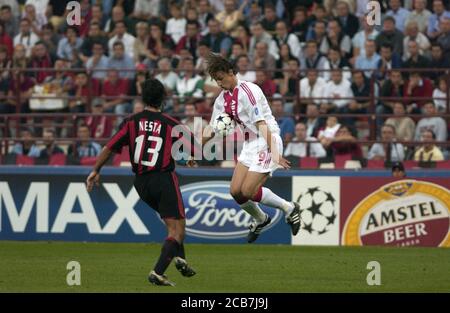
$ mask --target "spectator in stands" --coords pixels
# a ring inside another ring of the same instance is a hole
[[[319,129],[322,128],[322,127],[324,123],[324,119],[319,117],[319,108],[316,104],[312,103],[308,103],[306,107],[306,116],[304,120],[303,121],[306,126],[306,132],[308,137],[314,137],[318,136]]]
[[[78,138],[77,142],[69,146],[68,150],[68,154],[77,158],[90,157],[95,157],[99,155],[101,151],[101,145],[90,139],[90,131],[89,127],[85,124],[80,124],[77,129],[77,138]]]
[[[333,19],[328,22],[327,34],[320,44],[319,49],[320,53],[325,55],[328,53],[330,46],[335,46],[340,48],[340,53],[342,57],[348,59],[351,55],[352,46],[350,37],[342,32],[341,27],[338,21]]]
[[[4,25],[0,20],[0,46],[4,46],[6,49],[8,59],[9,58],[11,58],[13,53],[13,42],[10,36],[6,33]]]
[[[103,106],[104,112],[111,113],[122,114],[131,112],[130,104],[126,98],[129,92],[129,81],[126,79],[120,78],[117,70],[113,69],[109,69],[107,73],[107,77],[103,83],[102,90],[102,97],[106,97]]]
[[[19,22],[17,18],[17,17],[12,14],[11,6],[7,5],[2,5],[0,8],[0,20],[4,25],[5,30],[8,35],[12,38],[14,38],[18,32],[19,28]]]
[[[307,136],[306,124],[300,122],[295,125],[295,136],[292,141],[288,143],[286,148],[284,152],[284,156],[307,157],[321,158],[326,156],[326,152],[322,145],[319,143],[315,137]],[[309,142],[303,142],[307,140]]]
[[[37,84],[41,84],[46,78],[46,77],[51,76],[51,72],[45,70],[53,67],[53,62],[49,53],[48,52],[47,48],[43,42],[37,42],[33,48],[32,57],[31,56],[29,67],[37,69],[44,69],[44,71],[35,71],[30,73],[35,79]]]
[[[409,22],[413,21],[417,22],[418,28],[421,33],[426,33],[427,29],[428,22],[430,18],[432,15],[430,11],[426,9],[426,1],[424,0],[415,0],[414,3],[414,9],[409,16],[406,21],[407,26]]]
[[[224,6],[225,10],[218,13],[215,17],[221,25],[221,29],[224,33],[228,33],[233,37],[237,36],[236,31],[237,27],[244,19],[243,12],[242,14],[244,8],[247,4],[247,0],[243,1],[238,9],[235,0],[224,0]]]
[[[429,67],[433,69],[429,74],[430,79],[434,80],[439,76],[444,75],[445,73],[442,69],[445,69],[450,67],[450,60],[444,57],[443,50],[440,44],[435,42],[431,46],[431,59],[429,65]],[[441,71],[437,70],[441,69]]]
[[[443,18],[450,18],[450,11],[446,10],[444,2],[448,2],[449,1],[437,0],[433,0],[432,7],[433,13],[430,17],[428,21],[427,33],[426,34],[432,41],[440,36],[442,32],[439,21]]]
[[[72,26],[67,27],[65,37],[60,40],[58,44],[57,53],[57,57],[59,58],[68,60],[72,62],[72,64],[76,64],[78,57],[78,51],[80,50],[83,40],[78,37],[78,28]]]
[[[337,117],[331,115],[327,117],[326,122],[322,129],[319,130],[317,136],[320,141],[321,141],[322,145],[326,146],[327,144],[331,143],[330,140],[331,139],[335,137],[336,133],[341,126],[341,125],[338,121]]]
[[[29,103],[35,82],[30,76],[23,72],[14,71],[10,80],[9,86],[8,97],[8,103],[14,107],[13,111],[23,113],[30,113]],[[20,92],[20,103],[17,102],[18,98],[17,96]],[[23,46],[21,45],[23,49],[24,50]]]
[[[142,112],[145,108],[145,105],[142,100],[138,99],[135,99],[133,105],[133,111],[132,113],[134,114]]]
[[[32,31],[39,36],[41,35],[41,31],[43,26],[48,23],[46,15],[42,13],[37,13],[36,10],[35,6],[32,4],[26,4],[23,11],[22,18],[27,18],[30,22]]]
[[[442,31],[441,35],[437,38],[437,44],[438,42],[441,46],[443,50],[444,56],[446,59],[450,59],[450,18],[443,17],[441,20],[440,25]]]
[[[169,5],[170,13],[171,17],[167,21],[165,33],[170,36],[175,44],[178,44],[179,40],[185,35],[185,32],[187,20],[183,16],[181,7],[176,1],[172,1]]]
[[[94,80],[89,81],[88,76],[86,72],[81,72],[76,74],[75,83],[73,89],[69,91],[69,95],[75,97],[69,101],[69,108],[70,112],[78,113],[83,112],[87,112],[88,98],[90,96],[94,97],[99,95],[99,87],[98,83]]]
[[[384,43],[390,44],[393,48],[393,52],[399,55],[403,55],[403,40],[404,36],[403,36],[402,32],[396,29],[395,19],[391,16],[387,16],[383,22],[383,29],[376,38],[377,51]]]
[[[342,28],[343,33],[347,35],[351,38],[352,37],[358,32],[359,28],[359,20],[354,14],[350,13],[350,8],[347,2],[343,1],[338,1],[336,5],[336,9],[337,17]]]
[[[430,65],[428,58],[427,58],[420,54],[420,50],[418,44],[413,40],[412,40],[408,42],[408,52],[409,58],[403,63],[403,67],[406,68],[416,69],[419,68],[428,68]]]
[[[404,104],[400,101],[393,101],[393,112],[394,116],[390,117],[386,120],[385,125],[390,125],[394,127],[396,131],[396,137],[401,141],[412,141],[414,137],[415,131],[415,123],[412,118],[406,115],[406,109]]]
[[[149,59],[154,63],[156,63],[160,57],[166,56],[168,55],[164,55],[164,51],[171,51],[174,49],[175,45],[173,41],[170,36],[166,35],[162,30],[160,23],[154,23],[150,25],[150,37],[148,43],[148,48],[150,52]]]
[[[40,156],[40,150],[36,144],[35,143],[31,129],[26,128],[22,128],[20,132],[20,141],[14,145],[11,152],[12,154],[29,156],[30,157],[36,157],[36,158]]]
[[[197,110],[195,103],[191,102],[187,102],[185,106],[184,111],[184,119],[181,120],[181,123],[187,126],[192,133],[196,139],[201,140],[203,133],[204,128],[208,125],[208,122],[202,118]]]
[[[47,76],[44,83],[50,84],[51,88],[51,92],[59,96],[67,96],[67,94],[72,87],[73,81],[71,73],[67,72],[68,67],[68,63],[63,59],[59,59],[55,61],[54,68],[55,72],[50,73],[51,76]]]
[[[274,57],[277,55],[277,49],[276,44],[272,37],[269,33],[265,31],[263,26],[260,21],[252,24],[250,29],[252,35],[250,39],[249,49],[248,53],[249,53],[250,58],[254,58],[254,54],[256,54],[257,44],[263,42],[266,44],[268,52]]]
[[[64,150],[56,144],[55,139],[56,135],[55,130],[50,128],[47,128],[43,130],[43,142],[45,147],[40,150],[39,157],[42,158],[49,158],[53,155],[58,154],[64,154]]]
[[[404,148],[402,144],[396,142],[396,131],[395,127],[389,124],[385,124],[381,130],[381,143],[377,143],[373,144],[368,153],[368,159],[373,160],[383,160],[389,163],[403,161],[405,157]]]
[[[417,22],[412,21],[407,24],[405,33],[406,35],[403,42],[404,47],[404,51],[403,60],[408,60],[411,56],[409,44],[412,41],[416,42],[418,50],[419,55],[424,55],[428,51],[430,47],[430,43],[428,39],[424,34],[419,32],[418,29]]]
[[[53,25],[49,23],[45,25],[44,25],[42,29],[42,33],[40,37],[42,42],[46,45],[48,51],[52,59],[56,59],[57,57],[57,49],[60,39],[60,35],[56,33]],[[74,65],[77,66],[79,65]]]
[[[27,57],[26,54],[26,50],[25,46],[21,44],[17,44],[16,46],[15,44],[13,55],[13,67],[24,69],[26,68],[29,62]]]
[[[203,41],[200,41],[199,44],[197,54],[197,58],[195,66],[195,70],[198,71],[200,75],[205,75],[203,74],[207,72],[207,59],[209,55],[211,52],[211,50],[207,43]],[[230,59],[231,61],[231,56]]]
[[[387,44],[382,45],[380,51],[380,59],[377,66],[378,70],[376,77],[380,80],[384,80],[390,78],[390,70],[400,68],[402,67],[402,62],[401,58],[398,54],[394,53],[391,45],[386,43]]]
[[[108,38],[101,31],[100,24],[96,22],[92,22],[89,27],[89,31],[87,36],[83,40],[83,42],[81,46],[79,55],[81,60],[85,63],[93,54],[93,48],[95,43],[101,44],[104,52],[108,52]]]
[[[321,98],[324,96],[325,88],[327,84],[325,80],[319,76],[316,70],[308,70],[305,77],[300,80],[300,101],[304,103],[310,103],[312,102],[319,106],[321,103],[326,101],[326,99],[315,99],[317,98]]]
[[[9,91],[10,81],[11,76],[9,70],[11,66],[11,62],[7,56],[7,48],[4,46],[0,46],[0,114],[14,113],[13,112],[15,108],[7,101],[6,97]]]
[[[182,59],[181,67],[183,71],[179,76],[176,85],[175,89],[175,93],[177,97],[179,102],[183,104],[191,97],[196,98],[201,98],[203,95],[203,88],[204,80],[200,76],[195,73],[194,68],[194,63],[193,58],[189,57]]]
[[[199,26],[198,22],[194,20],[195,21],[187,21],[186,26],[186,34],[180,38],[175,51],[178,55],[181,49],[187,49],[194,58],[195,60],[197,57],[197,51],[201,38]],[[230,0],[228,1],[234,1]]]
[[[255,68],[262,68],[270,70],[272,70],[276,68],[276,63],[275,59],[269,52],[269,47],[266,42],[262,41],[256,44],[255,52],[253,55],[252,67]],[[272,72],[271,72],[267,74],[268,77],[272,77]]]
[[[319,47],[324,40],[326,40],[327,30],[327,22],[325,21],[316,21],[314,25],[314,32],[313,30],[311,37],[307,40],[316,42],[318,47]],[[303,52],[301,49],[299,56],[300,57],[302,57]]]
[[[364,70],[364,74],[368,79],[374,74],[374,70],[377,69],[379,63],[381,59],[379,55],[376,51],[376,44],[374,40],[368,39],[365,44],[366,55],[359,55],[356,59],[355,65],[355,69]]]
[[[382,97],[392,97],[403,98],[405,93],[406,87],[405,83],[402,76],[401,72],[397,70],[391,70],[389,78],[384,81],[381,88],[380,95]],[[377,107],[377,114],[391,114],[393,111],[393,105],[397,100],[382,100]]]
[[[287,44],[289,48],[289,53],[294,56],[298,57],[300,53],[301,47],[300,42],[298,38],[295,34],[291,33],[288,32],[288,30],[287,25],[285,21],[278,21],[276,25],[276,33],[274,36],[274,40],[277,46],[279,51],[280,51],[283,44]]]
[[[141,21],[136,24],[136,38],[134,42],[134,48],[133,46],[134,56],[134,61],[135,63],[144,62],[148,57],[150,60],[150,50],[148,49],[149,39],[149,25],[147,22]]]
[[[290,53],[290,49],[288,44],[281,44],[280,47],[279,53],[279,57],[276,61],[276,71],[273,75],[273,77],[277,80],[282,80],[285,76],[287,73],[282,70],[288,70],[288,62],[292,59],[297,59]]]
[[[236,63],[239,56],[244,54],[247,55],[247,54],[244,49],[243,44],[239,41],[234,41],[231,48],[231,54],[230,52],[229,60],[234,62]],[[203,44],[209,47],[207,43],[204,41],[202,41]]]
[[[307,41],[306,45],[304,57],[300,57],[300,69],[311,69],[322,70],[327,68],[327,64],[328,62],[325,56],[324,56],[319,53],[317,43],[314,41]],[[319,72],[319,76],[324,77],[326,74],[323,71]]]
[[[107,106],[106,101],[101,98],[97,98],[93,101],[92,108],[92,115],[86,117],[84,121],[90,130],[90,138],[109,138],[112,133],[113,127],[112,116],[106,116],[101,113],[107,112]]]
[[[401,0],[389,0],[389,4],[390,10],[386,11],[386,16],[390,16],[394,18],[396,27],[400,32],[403,32],[406,24],[406,20],[407,20],[411,12],[403,7],[402,6]]]
[[[300,76],[299,65],[300,65],[298,59],[294,58],[288,61],[287,71],[284,72],[283,80],[279,80],[278,83],[279,87],[279,91],[283,96],[288,97],[295,97],[297,93],[298,81]],[[292,107],[287,104],[286,102],[285,107],[285,113],[292,113]]]
[[[351,84],[348,80],[344,79],[340,70],[335,69],[331,71],[331,80],[326,84],[324,93],[324,97],[329,99],[324,101],[321,106],[325,108],[327,112],[335,112],[346,113],[347,107],[354,95],[351,88]]]
[[[408,105],[407,109],[409,113],[420,113],[423,105],[425,104],[427,98],[431,98],[433,90],[432,82],[424,75],[426,73],[421,73],[413,71],[410,75],[409,80],[405,85],[405,89],[403,94],[408,100]],[[416,98],[420,98],[417,100],[411,100]]]
[[[105,29],[106,23],[107,23],[107,19],[108,17],[106,13],[104,15],[102,8],[103,7],[99,4],[93,4],[91,7],[91,14],[90,25],[92,25],[92,23],[97,23],[102,30]]]
[[[104,54],[104,46],[99,42],[94,42],[92,50],[93,50],[92,56],[87,59],[86,64],[86,69],[90,72],[92,72],[92,78],[100,80],[104,80],[106,77],[106,70],[109,64],[109,59]]]
[[[124,21],[119,21],[115,22],[114,34],[115,34],[108,42],[109,54],[112,55],[114,54],[114,46],[117,42],[121,42],[125,48],[125,52],[128,57],[133,60],[134,56],[134,43],[136,39],[133,35],[127,33],[127,29]]]
[[[369,25],[367,22],[367,16],[363,16],[361,19],[361,22],[363,29],[355,34],[356,35],[352,37],[353,57],[356,59],[359,55],[365,55],[365,45],[367,40],[375,40],[379,33],[378,30],[376,30],[374,25]]]
[[[133,20],[126,16],[123,6],[117,5],[113,7],[111,12],[111,16],[106,23],[104,30],[107,33],[112,35],[114,33],[116,25],[117,22],[122,21],[125,23],[126,27],[126,32],[131,33],[134,31],[134,25]],[[104,11],[107,12],[109,11]]]
[[[211,12],[211,7],[208,0],[200,0],[198,4],[198,21],[200,25],[201,31],[201,35],[204,36],[208,33],[208,24],[209,20],[214,18],[214,16]]]
[[[308,28],[307,15],[307,11],[305,7],[297,6],[294,10],[293,16],[290,27],[290,32],[296,35],[301,43],[306,41],[306,35]]]
[[[325,30],[327,22],[327,13],[324,6],[322,5],[316,5],[314,9],[313,13],[308,19],[308,23],[309,25],[306,36],[306,40],[308,41],[316,38],[317,34],[316,31],[316,27],[315,27],[318,22],[322,23],[324,27],[324,34],[326,30]]]
[[[351,66],[347,59],[341,56],[340,49],[338,46],[331,46],[328,53],[328,64],[325,64],[325,69],[338,69],[342,70],[342,72],[343,78],[350,81],[351,79]],[[323,77],[327,82],[330,78],[330,72],[323,72]]]
[[[208,30],[209,30],[208,34],[204,36],[203,40],[208,43],[211,48],[212,52],[216,53],[220,53],[222,56],[226,57],[229,53],[231,49],[232,42],[231,38],[220,30],[220,23],[215,19],[210,19],[208,22]]]
[[[174,92],[178,79],[178,75],[174,72],[172,71],[170,61],[168,58],[164,57],[158,61],[158,70],[159,74],[156,75],[155,78],[162,82],[166,89],[166,94],[170,95]]]
[[[133,60],[130,56],[125,53],[125,48],[122,42],[118,41],[113,44],[113,51],[108,60],[108,69],[114,69],[120,71],[119,75],[121,79],[122,78],[129,79],[129,80],[133,79],[135,74],[134,71],[134,64]]]
[[[285,116],[283,107],[284,101],[280,94],[275,94],[271,102],[271,106],[272,112],[280,128],[280,135],[285,145],[291,141],[294,135],[295,130],[295,126],[294,121],[291,116]]]
[[[421,140],[424,144],[414,153],[414,160],[421,162],[430,162],[443,161],[444,157],[442,151],[435,145],[436,137],[435,133],[431,130],[424,130],[421,136]]]
[[[351,100],[348,107],[348,113],[355,114],[362,114],[367,113],[367,108],[369,107],[370,101],[368,98],[370,97],[371,93],[370,81],[364,74],[362,71],[354,71],[352,75],[352,80],[351,87],[353,94],[355,98],[361,98],[365,97],[366,99]]]
[[[417,125],[415,132],[415,140],[419,141],[423,133],[427,130],[431,130],[435,135],[437,141],[447,141],[447,125],[445,121],[442,117],[436,116],[432,116],[437,113],[436,108],[434,103],[428,100],[423,107],[423,112],[424,117],[420,119]]]
[[[433,92],[433,99],[437,112],[441,113],[445,113],[447,108],[447,94],[448,90],[447,79],[445,76],[440,76],[437,80],[437,85]]]
[[[279,20],[276,14],[276,11],[274,6],[269,2],[264,5],[264,16],[262,20],[261,19],[261,23],[263,27],[268,33],[272,35],[275,33],[276,25]]]
[[[250,61],[247,55],[243,54],[236,59],[236,64],[238,73],[236,75],[239,80],[242,80],[251,82],[255,82],[256,78],[256,72],[254,71],[250,71],[248,70],[250,63]]]
[[[347,126],[341,125],[336,134],[330,141],[325,141],[324,147],[328,149],[334,157],[341,155],[350,155],[352,159],[361,159],[363,156],[362,150],[360,145],[357,141],[356,137],[353,131]]]
[[[39,40],[39,38],[35,33],[31,31],[31,25],[30,21],[26,18],[22,18],[20,22],[19,31],[19,32],[14,38],[14,46],[21,44],[25,47],[26,51],[26,56],[29,57],[31,56],[32,49]]]
[[[275,82],[269,77],[269,73],[262,69],[260,69],[256,71],[256,78],[254,83],[256,84],[260,87],[263,92],[265,96],[270,97],[274,96],[274,95],[277,91],[277,86]]]

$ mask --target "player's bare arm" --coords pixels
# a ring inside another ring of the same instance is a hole
[[[256,126],[263,137],[266,141],[272,156],[273,161],[281,166],[285,169],[290,169],[290,162],[282,157],[282,156],[279,152],[276,144],[273,144],[274,140],[271,132],[268,126],[265,121],[257,121]]]
[[[100,176],[100,171],[103,166],[108,160],[112,154],[113,153],[109,148],[105,146],[102,150],[100,154],[97,158],[96,162],[92,171],[89,175],[86,181],[87,189],[89,193],[92,189],[94,185],[99,186]]]

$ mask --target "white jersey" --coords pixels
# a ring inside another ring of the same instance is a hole
[[[224,112],[228,113],[235,121],[237,125],[236,126],[241,129],[241,131],[255,134],[259,134],[255,124],[259,121],[265,121],[270,130],[273,134],[280,134],[280,129],[272,113],[271,109],[267,100],[259,86],[251,82],[238,80],[238,83],[232,93],[229,91],[222,91],[215,101],[210,124],[212,127],[216,117],[220,114]]]

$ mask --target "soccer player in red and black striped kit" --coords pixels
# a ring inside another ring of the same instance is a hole
[[[128,146],[133,171],[136,175],[134,185],[141,199],[158,212],[165,223],[168,231],[168,236],[163,244],[160,256],[154,268],[150,273],[148,278],[151,283],[158,285],[175,285],[163,274],[174,258],[176,267],[181,274],[188,277],[195,275],[195,271],[186,263],[183,243],[185,232],[185,211],[175,170],[175,162],[171,152],[173,144],[180,139],[187,143],[183,148],[188,150],[192,156],[197,148],[192,134],[176,120],[168,115],[161,112],[165,96],[164,86],[158,79],[147,79],[143,84],[142,100],[146,105],[145,111],[133,115],[125,119],[121,124],[118,131],[108,142],[98,157],[95,165],[87,180],[87,188],[90,192],[94,184],[99,185],[100,170],[114,152],[119,153],[124,146]],[[192,166],[194,163],[191,158],[188,162],[188,166]],[[186,139],[186,134],[190,136],[190,140]],[[178,131],[181,126],[182,132]]]

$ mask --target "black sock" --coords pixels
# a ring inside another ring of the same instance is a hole
[[[173,258],[175,256],[178,254],[179,246],[178,242],[175,239],[171,238],[167,238],[164,243],[162,247],[160,256],[155,266],[154,270],[158,275],[162,275],[165,271],[169,265]]]
[[[177,256],[182,257],[180,258],[185,259],[185,257],[184,244],[182,243],[177,245],[179,246],[177,247],[179,247]]]

